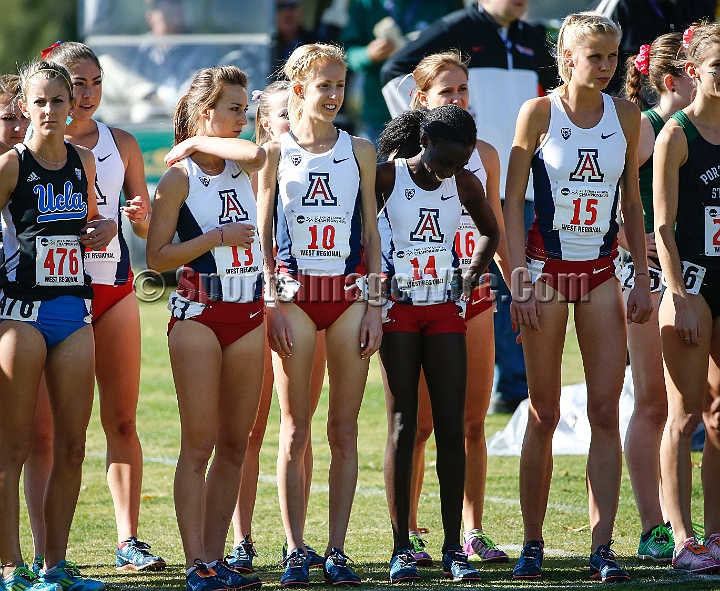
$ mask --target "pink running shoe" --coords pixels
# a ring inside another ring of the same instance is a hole
[[[720,534],[714,533],[705,539],[704,544],[709,554],[720,564]]]
[[[475,554],[479,556],[483,562],[507,563],[509,559],[507,554],[503,551],[497,548],[494,542],[481,530],[477,529],[463,535],[463,547],[468,556]]]
[[[414,558],[418,566],[433,566],[433,560],[426,550],[424,540],[421,540],[419,532],[412,531],[414,532],[410,532],[410,539],[413,559]]]
[[[699,574],[717,572],[720,568],[720,562],[713,558],[706,547],[698,543],[696,539],[693,537],[687,539],[684,543],[683,548],[675,556],[672,560],[673,569],[686,571]]]

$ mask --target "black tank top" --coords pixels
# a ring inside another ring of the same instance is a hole
[[[701,265],[709,270],[720,270],[720,145],[711,144],[702,137],[694,125],[683,111],[678,111],[672,116],[684,130],[688,144],[688,159],[679,170],[679,186],[675,236],[680,260]]]
[[[14,147],[19,159],[19,173],[16,187],[2,212],[4,229],[3,242],[5,262],[0,269],[0,286],[10,297],[23,300],[48,300],[64,295],[73,295],[83,298],[92,298],[91,278],[83,270],[84,248],[77,239],[87,221],[88,183],[82,162],[76,149],[66,141],[67,161],[64,167],[55,171],[43,168],[24,144],[18,144]]]

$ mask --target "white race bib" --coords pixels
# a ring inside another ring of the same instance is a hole
[[[629,260],[622,264],[620,282],[621,280],[621,286],[624,291],[629,291],[633,289],[635,284],[635,270],[633,261]],[[662,285],[662,271],[648,266],[648,272],[650,279],[650,291],[653,293],[661,291]]]
[[[47,287],[63,287],[71,285],[84,285],[84,268],[79,237],[70,235],[68,236],[36,236],[36,285]]]
[[[553,229],[571,232],[578,234],[597,234],[604,235],[609,231],[613,200],[613,196],[610,192],[611,185],[599,182],[597,187],[590,187],[586,183],[576,189],[567,187],[555,190],[555,213],[553,221]]]
[[[454,247],[459,259],[459,266],[464,274],[469,269],[476,244],[479,242],[480,235],[476,228],[475,224],[471,221],[460,221],[456,234]]]
[[[332,259],[345,259],[350,256],[350,214],[340,215],[321,212],[310,214],[299,214],[292,212],[292,245],[291,254],[296,258],[314,258],[327,260]]]
[[[0,290],[0,319],[5,320],[13,320],[29,322],[37,321],[39,309],[42,301],[31,301],[17,300],[8,296],[4,291]]]
[[[714,206],[706,206],[705,209],[705,256],[720,256],[720,207]]]
[[[93,250],[86,247],[85,254],[85,261],[88,262],[104,261],[117,263],[121,261],[121,256],[120,243],[117,233],[105,248],[100,250]]]
[[[398,288],[412,299],[414,305],[428,305],[440,303],[447,301],[447,292],[450,286],[454,272],[452,265],[452,253],[442,245],[424,245],[395,252],[393,256],[395,267],[395,279]]]
[[[236,246],[221,245],[213,249],[213,255],[215,259],[217,271],[222,283],[223,301],[245,303],[254,301],[257,281],[258,276],[262,273],[262,254],[260,248],[259,239],[256,235],[254,242],[246,250]]]
[[[202,313],[206,306],[202,303],[189,300],[177,293],[177,291],[173,291],[170,295],[167,308],[171,311],[172,317],[182,320],[189,319],[198,316]]]

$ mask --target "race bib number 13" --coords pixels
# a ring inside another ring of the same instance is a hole
[[[84,285],[84,271],[83,260],[79,238],[75,236],[36,236],[36,286],[61,287],[71,285]]]

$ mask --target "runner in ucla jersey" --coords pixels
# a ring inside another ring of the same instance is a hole
[[[178,287],[169,297],[168,343],[181,420],[183,441],[175,475],[175,507],[185,555],[187,591],[224,591],[228,589],[255,589],[261,585],[259,578],[245,578],[223,559],[227,534],[237,497],[245,451],[258,409],[263,378],[264,338],[261,255],[256,226],[256,206],[249,176],[265,164],[265,151],[254,143],[238,138],[247,122],[248,95],[246,74],[233,65],[201,69],[178,104],[175,116],[175,145],[165,159],[170,169],[163,175],[157,188],[147,245],[147,266],[161,273],[182,266]]]
[[[393,536],[393,552],[388,569],[392,582],[420,581],[414,549],[409,536],[413,458],[418,419],[418,388],[422,368],[430,397],[437,448],[443,530],[442,571],[456,580],[465,582],[480,581],[480,574],[469,564],[460,542],[465,476],[464,412],[467,383],[466,323],[462,316],[464,299],[469,297],[495,251],[501,235],[479,179],[464,168],[476,147],[476,129],[472,116],[458,105],[449,104],[430,110],[407,111],[389,123],[379,139],[380,156],[395,155],[395,160],[379,164],[376,185],[383,250],[383,272],[388,298],[383,326],[384,334],[380,352],[384,369],[388,425],[384,472]],[[468,211],[481,236],[474,250],[468,272],[461,276],[455,244],[463,208]]]
[[[116,567],[125,570],[161,570],[165,565],[163,558],[150,554],[148,545],[137,539],[142,473],[142,450],[135,426],[139,392],[140,370],[140,323],[138,302],[134,294],[128,247],[122,232],[121,210],[129,220],[134,233],[143,239],[149,224],[149,201],[141,151],[134,137],[121,129],[108,127],[92,118],[102,99],[103,74],[98,59],[88,46],[74,42],[58,42],[45,52],[49,59],[66,67],[70,73],[77,105],[65,134],[66,140],[91,150],[95,158],[96,174],[93,183],[100,213],[117,224],[119,233],[101,250],[86,249],[84,263],[93,285],[92,321],[95,345],[95,372],[100,398],[100,411],[107,444],[107,479],[116,513],[117,541],[115,548]],[[25,493],[33,536],[36,563],[41,563],[45,552],[42,513],[44,490],[52,463],[51,448],[45,443],[51,439],[53,426],[44,382],[41,383],[35,417],[34,444],[24,470]],[[126,195],[125,207],[121,209],[121,191]],[[122,371],[118,371],[118,359],[122,359]]]
[[[82,457],[93,398],[94,353],[90,317],[91,284],[82,262],[85,248],[103,249],[117,232],[116,223],[98,215],[94,189],[87,181],[95,177],[93,154],[64,140],[66,120],[74,104],[70,75],[62,66],[42,60],[29,65],[22,74],[20,105],[24,114],[30,117],[35,131],[31,139],[0,156],[0,207],[3,217],[5,262],[0,271],[0,361],[5,370],[0,374],[5,409],[0,415],[0,509],[0,559],[4,587],[51,591],[60,587],[59,581],[80,591],[97,591],[105,587],[102,582],[82,577],[74,564],[66,561],[67,542],[81,484]],[[18,491],[20,474],[32,442],[33,418],[42,371],[47,374],[53,421],[63,426],[52,433],[53,468],[44,492],[45,558],[37,567],[39,577],[26,567],[20,550]]]
[[[278,487],[286,539],[281,586],[307,586],[309,568],[324,566],[326,581],[336,584],[359,585],[361,580],[348,565],[344,547],[357,480],[357,422],[371,356],[378,350],[381,338],[380,307],[366,303],[365,275],[379,277],[381,257],[374,196],[375,151],[371,143],[338,130],[332,123],[343,103],[347,65],[344,52],[339,47],[317,43],[295,48],[284,68],[291,85],[288,108],[291,131],[267,143],[268,162],[259,175],[258,206],[268,300],[266,311],[275,378],[281,408],[280,441],[278,460]],[[310,386],[318,332],[324,329],[330,394],[328,438],[333,459],[330,466],[329,539],[324,553],[319,556],[303,539],[307,505],[306,455],[315,405]],[[278,250],[276,258],[272,256],[274,242]]]
[[[653,202],[658,255],[666,288],[660,304],[659,323],[668,399],[668,415],[660,450],[663,495],[675,542],[673,569],[699,573],[720,571],[720,483],[718,414],[720,407],[716,382],[708,385],[709,378],[717,376],[717,366],[720,361],[720,188],[720,84],[720,24],[694,25],[684,35],[687,63],[685,70],[695,83],[696,93],[692,103],[672,116],[657,138],[653,166]],[[704,503],[704,544],[698,539],[691,514],[691,436],[704,418],[706,432],[702,472]]]
[[[552,472],[552,438],[560,412],[561,363],[569,309],[571,303],[588,386],[588,417],[592,432],[587,467],[591,537],[590,577],[604,581],[629,580],[629,574],[617,563],[610,547],[620,488],[622,457],[618,413],[625,372],[627,322],[646,323],[652,312],[641,204],[638,185],[637,150],[641,115],[637,106],[624,99],[614,99],[603,93],[617,66],[620,31],[615,22],[592,11],[567,15],[559,32],[556,53],[562,85],[549,96],[527,101],[520,110],[508,171],[504,216],[513,277],[512,320],[520,326],[529,382],[530,410],[520,461],[520,497],[524,526],[523,551],[512,573],[515,580],[540,578],[544,546],[543,529]],[[636,281],[625,308],[616,274],[618,205],[622,207],[628,246],[636,264]],[[523,203],[531,168],[535,201],[535,221],[525,237],[523,221]]]

